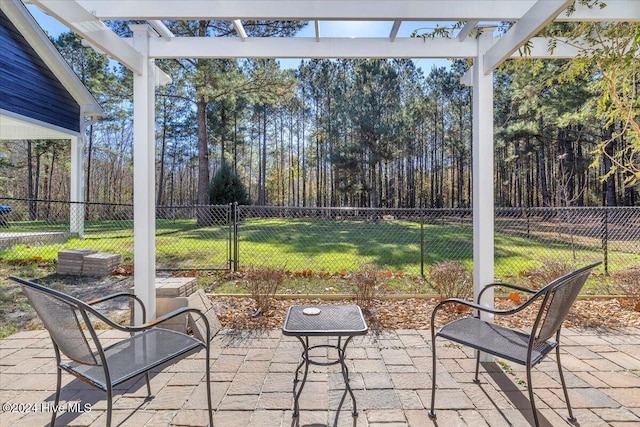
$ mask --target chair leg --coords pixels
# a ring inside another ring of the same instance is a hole
[[[436,378],[436,352],[435,337],[432,332],[432,379],[431,402],[431,407],[428,416],[433,419],[435,419],[436,415],[434,410],[435,402]]]
[[[55,397],[54,404],[52,412],[51,421],[50,423],[51,427],[54,427],[57,415],[57,410],[59,403],[60,399],[61,387],[61,377],[62,371],[61,369],[58,365],[57,368],[56,392]]]
[[[145,376],[147,389],[148,395],[147,394],[147,399],[150,399],[152,396],[151,388],[150,383],[149,373],[147,372],[146,371]]]
[[[112,387],[110,383],[108,383],[107,386],[107,418],[105,426],[108,427],[112,426],[111,425],[112,415],[112,408],[113,392]]]
[[[531,371],[531,366],[528,362],[526,366],[527,382],[527,386],[529,394],[530,401],[532,409],[535,426],[538,427],[539,423],[537,411],[535,404],[533,389]]]
[[[574,416],[572,410],[565,381],[561,364],[560,355],[559,344],[556,348],[556,359],[558,367],[559,374],[562,386],[569,415],[568,418],[569,421],[574,423],[578,420]]]
[[[478,350],[476,350],[476,363],[475,376],[473,380],[473,382],[476,384],[480,384],[479,375],[480,358],[481,352]]]
[[[205,359],[206,367],[206,380],[207,394],[207,398],[209,417],[209,426],[212,427],[214,426],[213,421],[213,413],[211,399],[211,395],[210,372],[210,348],[207,342],[206,351],[206,355]]]

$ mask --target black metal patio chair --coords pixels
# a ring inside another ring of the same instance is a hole
[[[140,299],[134,295],[122,292],[113,294],[87,302],[83,302],[71,296],[21,278],[11,276],[10,279],[20,283],[23,291],[45,326],[52,340],[57,362],[57,380],[54,407],[58,407],[61,389],[61,371],[66,371],[86,383],[107,393],[107,417],[106,426],[111,426],[113,389],[125,381],[144,374],[146,378],[148,398],[152,397],[148,371],[162,366],[174,363],[187,356],[204,348],[206,352],[205,363],[209,424],[213,426],[210,381],[210,327],[207,318],[197,309],[185,307],[169,313],[157,319],[146,322],[145,306]],[[136,301],[142,308],[143,325],[138,326],[123,326],[110,319],[96,309],[94,305],[121,297]],[[189,314],[199,316],[206,330],[206,341],[194,337],[183,333],[158,327],[164,322],[175,317]],[[124,339],[114,344],[103,346],[94,328],[96,320],[103,322],[111,328],[130,333],[130,337]],[[51,420],[51,427],[55,425],[57,414],[54,410]]]
[[[504,283],[495,283],[487,285],[479,294],[475,303],[459,299],[447,299],[440,302],[435,308],[431,317],[432,350],[433,362],[431,405],[429,416],[435,419],[436,360],[435,337],[441,337],[476,349],[476,365],[474,382],[479,383],[480,352],[484,352],[526,367],[527,384],[535,425],[539,425],[531,378],[531,368],[542,360],[555,348],[557,365],[568,411],[570,421],[575,422],[569,399],[560,361],[560,330],[566,316],[592,270],[602,263],[598,262],[565,275],[551,282],[539,290],[535,290]],[[512,309],[506,310],[497,310],[480,305],[482,294],[488,289],[498,286],[531,294],[529,298],[523,303]],[[497,315],[515,315],[536,302],[541,303],[530,331],[525,332],[494,324],[480,319],[480,311]],[[448,304],[461,304],[475,310],[475,316],[469,316],[449,322],[436,331],[434,324],[437,312]]]

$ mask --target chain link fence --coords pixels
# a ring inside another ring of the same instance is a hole
[[[459,260],[472,269],[473,259],[472,209],[381,209],[359,208],[299,208],[221,205],[217,206],[164,206],[156,208],[156,261],[158,269],[208,269],[232,270],[263,267],[280,268],[292,271],[334,272],[359,270],[369,264],[379,269],[418,275],[426,274],[430,266],[439,261]],[[497,278],[508,278],[552,262],[561,260],[581,265],[602,259],[605,271],[610,273],[640,265],[640,207],[615,208],[497,208],[495,212],[495,274]],[[84,248],[121,254],[124,263],[133,263],[133,206],[126,204],[73,204],[63,202],[0,198],[0,259],[33,259],[56,260],[59,249]],[[10,210],[2,210],[1,206],[10,206]]]
[[[75,248],[96,250],[100,252],[117,253],[121,255],[123,264],[132,264],[134,248],[133,231],[133,204],[105,204],[0,198],[0,205],[11,207],[5,213],[6,226],[0,228],[0,258],[8,261],[42,259],[46,261],[56,260],[59,250]],[[231,258],[232,226],[230,205],[216,206],[160,206],[156,208],[156,269],[215,269],[231,270]]]

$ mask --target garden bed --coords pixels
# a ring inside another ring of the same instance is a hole
[[[354,300],[338,295],[329,295],[306,297],[296,295],[287,295],[273,300],[270,309],[258,316],[253,316],[255,309],[254,300],[247,296],[225,296],[209,294],[223,327],[239,329],[278,329],[282,326],[287,308],[292,305],[351,304]],[[364,311],[371,329],[429,329],[430,317],[438,298],[428,296],[414,297],[398,295],[388,295],[384,298],[373,300],[370,309]],[[564,327],[600,327],[605,328],[640,327],[640,312],[634,311],[625,298],[599,298],[583,296],[576,303],[566,322]],[[83,300],[87,300],[118,291],[128,291],[133,283],[133,277],[107,276],[103,278],[64,276],[54,274],[38,280],[38,282],[69,293]],[[41,327],[34,313],[14,282],[4,279],[1,285],[0,311],[4,335],[26,329]],[[514,305],[508,298],[497,299],[497,306],[502,308]],[[456,313],[446,313],[437,320],[441,323],[460,313]],[[530,315],[525,317],[522,326],[530,324],[532,319]],[[16,274],[8,270],[6,273]]]
[[[353,303],[347,300],[292,298],[273,299],[272,308],[259,316],[253,317],[255,309],[254,301],[250,297],[210,296],[223,327],[238,329],[281,329],[288,307],[292,305],[316,305]],[[370,309],[364,312],[371,329],[429,329],[432,311],[439,300],[435,298],[414,298],[402,299],[389,298],[374,301]],[[584,298],[576,301],[563,327],[584,327],[607,328],[640,327],[640,312],[633,311],[631,307],[625,307],[624,300],[616,298]],[[533,319],[531,313],[527,312],[521,324],[511,325],[520,327],[531,326]],[[499,308],[511,307],[515,304],[507,298],[499,298],[496,304]],[[440,324],[462,313],[445,313],[437,319]],[[500,322],[498,316],[495,321]],[[514,320],[513,315],[509,320]]]

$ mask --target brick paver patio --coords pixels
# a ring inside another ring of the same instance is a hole
[[[280,331],[244,331],[222,330],[212,342],[212,389],[215,426],[416,426],[530,426],[532,419],[522,367],[502,362],[483,364],[480,385],[472,383],[474,367],[471,350],[438,340],[440,362],[438,366],[437,420],[430,420],[427,414],[430,397],[431,357],[429,331],[420,330],[370,331],[368,336],[354,338],[347,355],[351,381],[358,402],[359,418],[351,417],[351,400],[344,397],[344,385],[338,366],[314,367],[300,399],[300,418],[292,419],[292,381],[302,348],[295,338],[283,337]],[[621,329],[571,329],[563,331],[563,364],[573,407],[580,426],[601,426],[640,425],[640,328]],[[54,354],[46,331],[23,331],[0,341],[0,402],[4,405],[0,417],[0,427],[48,425],[55,386]],[[206,426],[206,394],[203,379],[201,352],[152,376],[153,399],[145,400],[146,388],[141,380],[125,384],[114,397],[114,425],[139,426]],[[61,411],[58,417],[59,424],[73,426],[104,426],[106,405],[103,394],[64,373]],[[566,410],[554,359],[548,358],[534,369],[533,381],[543,425],[567,425]],[[105,338],[116,332],[108,331],[102,333]]]

